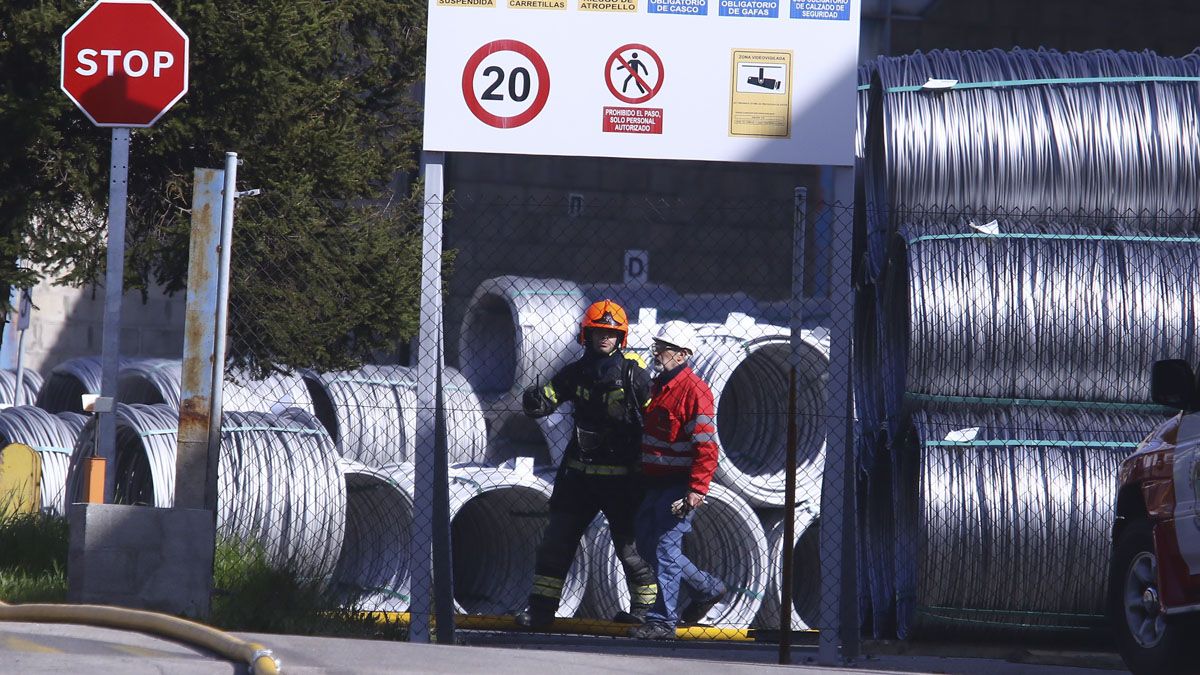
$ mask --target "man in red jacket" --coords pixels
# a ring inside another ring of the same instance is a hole
[[[691,326],[684,322],[671,321],[662,326],[654,340],[654,367],[658,373],[652,382],[649,404],[644,413],[641,466],[646,490],[635,523],[639,551],[655,570],[658,580],[658,591],[654,607],[647,614],[645,623],[631,630],[629,635],[641,639],[673,639],[681,619],[686,623],[697,623],[726,596],[726,586],[713,575],[698,568],[683,552],[683,537],[690,529],[694,510],[703,504],[718,463],[716,439],[714,400],[710,387],[688,365],[689,357],[696,352],[698,340]],[[680,615],[681,596],[686,586],[691,605]]]

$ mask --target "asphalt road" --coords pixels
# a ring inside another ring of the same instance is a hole
[[[833,669],[814,666],[812,649],[796,649],[793,667],[775,665],[775,651],[760,645],[699,645],[680,643],[650,644],[614,638],[583,639],[554,636],[521,636],[520,640],[506,640],[510,646],[447,646],[280,635],[238,635],[271,648],[281,658],[284,673],[486,673],[500,675],[539,675],[633,673],[681,673],[707,675],[769,672],[810,673],[954,673],[988,675],[1111,675],[1120,663],[1110,654],[1018,650],[977,659],[967,656],[891,655],[866,658],[846,667]],[[70,673],[207,675],[245,673],[247,669],[199,649],[140,633],[65,624],[0,623],[0,673]],[[500,639],[485,636],[475,642]]]

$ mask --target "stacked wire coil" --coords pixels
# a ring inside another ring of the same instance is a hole
[[[19,443],[29,446],[38,454],[41,468],[41,482],[39,487],[42,511],[49,514],[65,516],[65,491],[72,449],[75,444],[77,431],[72,423],[34,406],[19,406],[0,410],[0,448],[12,443]]]
[[[273,566],[297,572],[301,577],[322,584],[331,581],[341,554],[347,524],[347,481],[330,437],[317,419],[301,409],[289,409],[280,414],[230,411],[224,414],[221,430],[221,458],[218,471],[218,533],[229,539],[259,543]]]
[[[1200,141],[1194,133],[1200,113],[1200,55],[1164,59],[1151,53],[1093,52],[1077,54],[1021,50],[977,52],[937,51],[876,60],[859,78],[871,78],[858,110],[865,121],[861,219],[856,221],[855,383],[863,515],[864,593],[876,636],[912,635],[930,623],[966,628],[1016,624],[1071,629],[1095,618],[1108,547],[1102,522],[1110,518],[1116,464],[1154,424],[1147,372],[1157,358],[1197,358],[1195,269],[1200,248]],[[946,418],[982,434],[959,447],[941,436]],[[1080,585],[1042,583],[1042,578],[1073,576],[1082,569]],[[1012,559],[1016,549],[1034,551],[1025,559]],[[1083,543],[1068,539],[1084,528]],[[971,547],[955,537],[976,536]]]
[[[355,371],[324,374],[308,371],[303,376],[317,416],[333,438],[343,457],[375,468],[412,461],[415,456],[418,421],[416,369],[400,366],[364,366]],[[481,405],[468,381],[458,370],[447,368],[443,372],[444,409],[446,413],[448,461],[452,463],[480,461],[486,457],[487,433]]]
[[[1116,497],[1114,479],[1118,465],[1165,416],[1151,414],[986,407],[914,410],[908,432],[895,444],[902,457],[896,466],[895,495],[891,506],[896,534],[895,586],[898,635],[905,639],[933,626],[940,630],[986,625],[1028,628],[1081,629],[1102,624],[1110,546],[1110,532]]]
[[[767,536],[757,515],[747,502],[733,491],[713,482],[702,506],[695,511],[692,522],[692,531],[684,540],[684,553],[695,565],[722,580],[728,591],[725,598],[710,610],[703,623],[725,627],[750,627],[764,602],[772,560],[768,559]],[[590,582],[581,615],[606,619],[629,607],[629,592],[624,571],[616,554],[607,522],[599,516],[587,530],[581,549],[588,553]]]
[[[411,465],[398,465],[376,468],[342,458],[339,463],[345,480],[347,501],[345,535],[331,584],[331,590],[343,605],[363,611],[403,612],[409,609],[412,575],[409,550],[413,520],[413,485]]]
[[[112,503],[169,508],[174,504],[175,465],[178,424],[178,413],[167,405],[119,404],[115,407],[116,427],[116,460],[109,469],[114,475],[114,488]],[[84,458],[91,456],[96,448],[97,421],[95,417],[86,424],[77,437],[71,459],[68,481],[68,494],[75,502],[82,498],[82,466]]]
[[[1080,53],[1016,49],[979,52],[934,51],[877,60],[870,90],[866,172],[869,256],[873,278],[881,272],[888,240],[895,227],[921,213],[930,215],[934,229],[947,213],[1006,218],[1055,231],[1176,234],[1196,232],[1200,199],[1200,143],[1193,132],[1200,120],[1200,54],[1171,59],[1148,53],[1097,51]],[[948,79],[960,82],[951,91],[922,89],[930,79]]]
[[[10,406],[17,405],[17,374],[15,369],[2,369],[0,373],[0,406]],[[24,369],[22,374],[21,405],[33,405],[43,384],[43,379],[37,371]]]

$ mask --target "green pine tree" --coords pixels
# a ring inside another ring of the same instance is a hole
[[[125,285],[143,290],[156,281],[172,293],[185,289],[193,167],[220,167],[226,150],[236,150],[245,162],[239,169],[239,188],[262,188],[262,196],[239,200],[234,232],[229,345],[234,362],[259,370],[298,367],[333,369],[352,366],[375,351],[392,349],[417,331],[421,203],[409,184],[393,185],[396,176],[412,175],[420,143],[420,107],[412,93],[423,72],[425,5],[421,0],[160,0],[160,5],[191,38],[190,91],[152,128],[132,132]],[[60,35],[91,3],[74,0],[8,0],[0,5],[0,214],[0,286],[30,285],[38,273],[16,268],[18,258],[66,283],[81,285],[103,278],[110,131],[94,127],[58,88]]]

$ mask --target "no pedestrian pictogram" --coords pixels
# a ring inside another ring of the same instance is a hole
[[[630,43],[620,47],[611,54],[607,62],[605,75],[608,88],[617,99],[630,104],[639,104],[648,101],[658,93],[662,86],[664,78],[664,70],[662,61],[656,52],[643,44]]]
[[[462,92],[466,105],[475,117],[489,126],[504,129],[519,127],[531,121],[543,110],[550,92],[550,76],[545,62],[535,49],[520,41],[505,39],[488,42],[474,52],[465,65],[462,76]]]

